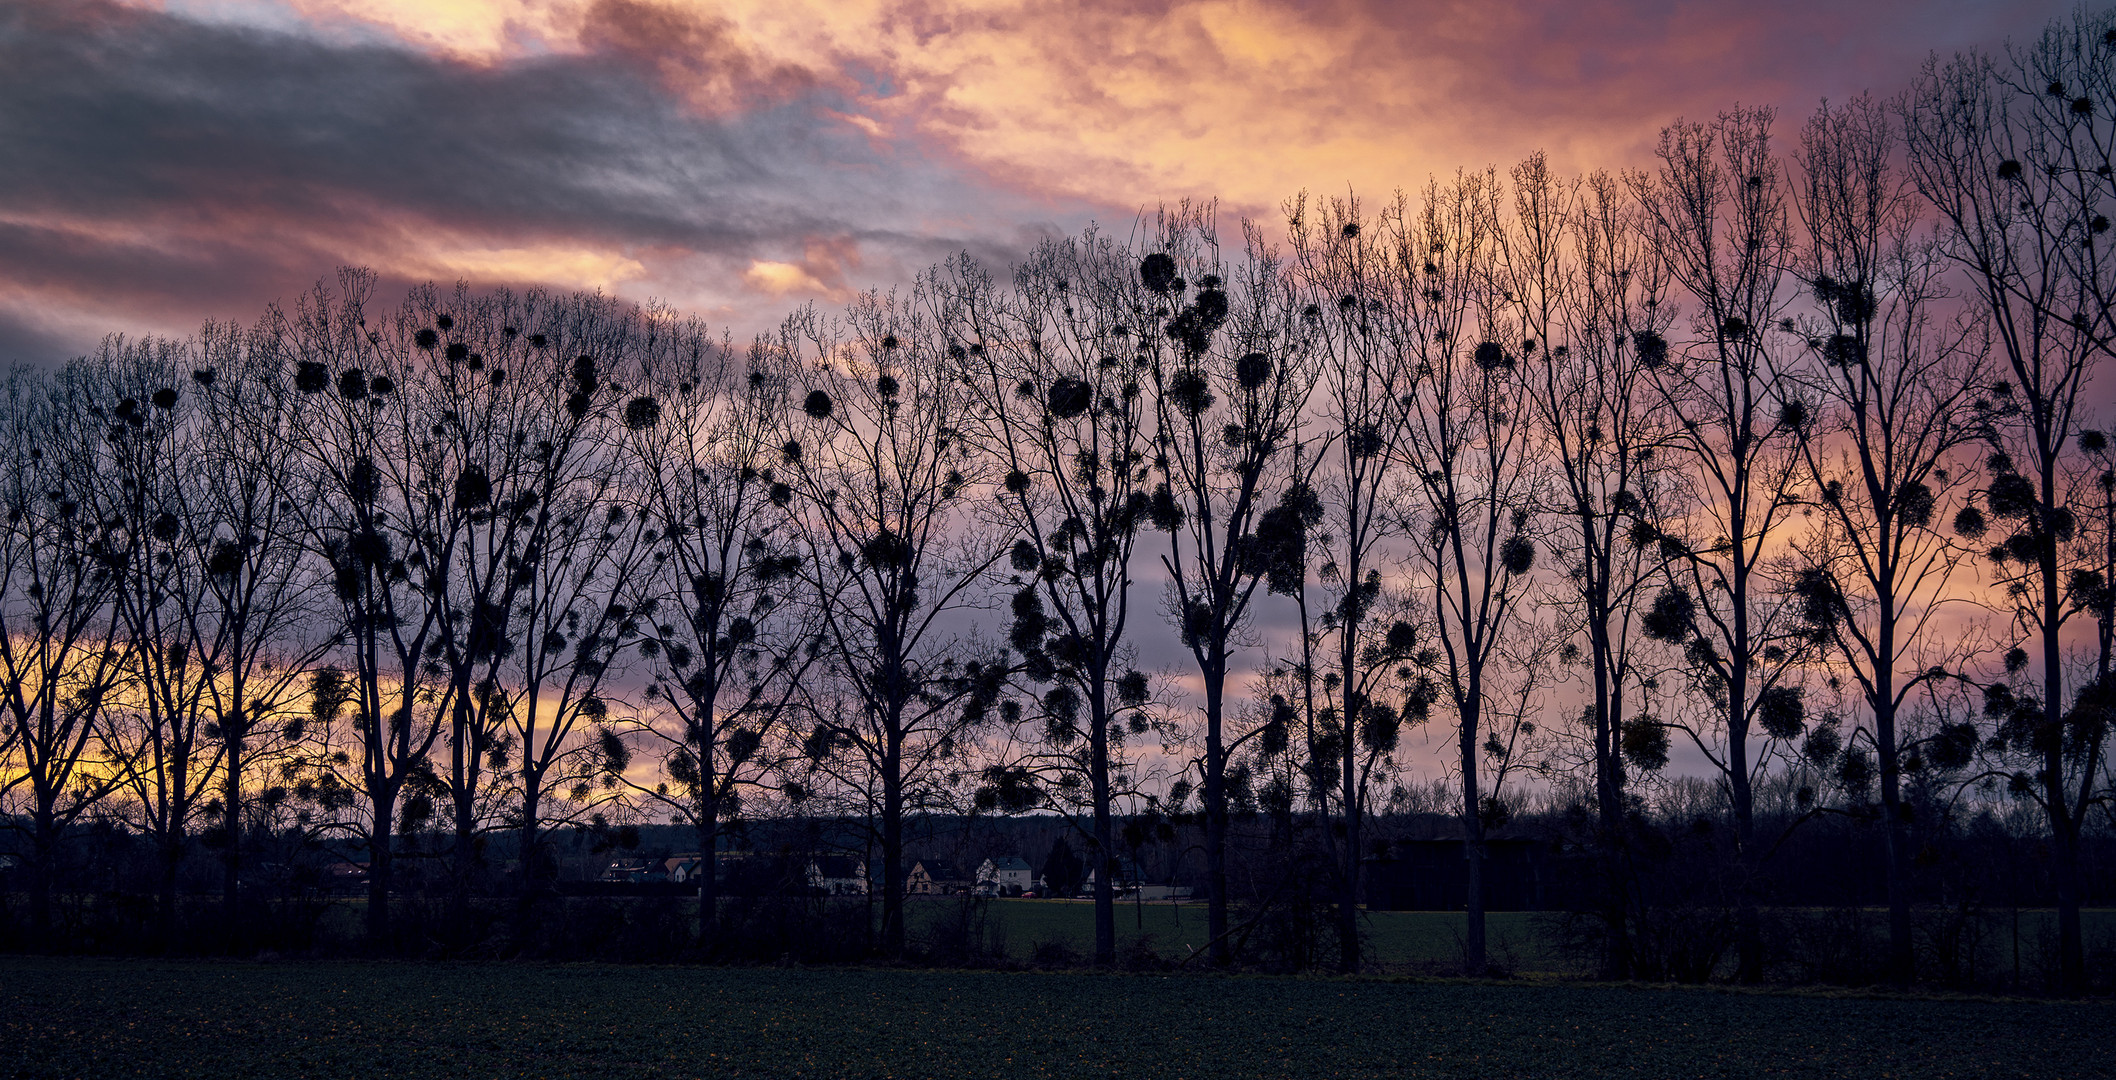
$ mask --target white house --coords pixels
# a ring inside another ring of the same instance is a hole
[[[1015,896],[1037,887],[1036,875],[1026,861],[1017,857],[1003,857],[995,859],[988,858],[977,868],[975,880],[980,889],[987,889],[998,895]]]
[[[807,863],[807,882],[812,891],[828,896],[842,896],[865,895],[868,891],[868,871],[865,861],[849,856],[817,856]]]

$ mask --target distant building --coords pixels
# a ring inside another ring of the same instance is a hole
[[[1148,882],[1139,865],[1129,859],[1120,859],[1112,883],[1115,896],[1126,900],[1149,901],[1179,901],[1191,898],[1194,889],[1166,884]],[[1082,897],[1093,897],[1097,870],[1090,870],[1082,886]]]
[[[1120,860],[1112,881],[1114,891],[1119,895],[1138,890],[1146,884],[1139,865],[1128,857]],[[1088,872],[1081,887],[1081,895],[1093,897],[1101,867],[1093,865]]]
[[[326,864],[322,869],[322,883],[327,890],[334,892],[355,892],[368,886],[369,880],[368,868],[363,864],[347,860],[338,860]]]
[[[851,856],[817,856],[807,862],[807,885],[812,892],[827,896],[847,896],[866,895],[868,891],[868,871],[865,861]]]
[[[1016,857],[987,858],[977,869],[975,879],[979,891],[1006,896],[1016,896],[1039,887],[1035,874],[1026,860]]]
[[[951,861],[928,859],[914,862],[907,877],[906,892],[911,895],[942,896],[969,892],[974,882],[959,871]]]

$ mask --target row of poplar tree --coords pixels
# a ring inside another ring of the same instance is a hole
[[[961,258],[829,314],[810,307],[743,347],[676,313],[593,295],[423,290],[383,310],[371,274],[350,271],[248,327],[212,324],[190,341],[113,339],[91,358],[11,374],[0,422],[0,700],[6,797],[33,839],[31,920],[49,930],[54,849],[85,815],[120,812],[162,852],[161,910],[174,911],[178,862],[203,833],[225,854],[225,901],[238,903],[243,830],[289,826],[353,833],[369,847],[368,931],[388,932],[396,835],[423,827],[454,835],[453,875],[467,904],[480,834],[515,830],[532,892],[551,825],[614,810],[695,825],[703,851],[736,815],[793,811],[854,816],[877,830],[883,949],[902,949],[906,816],[960,808],[1076,813],[1100,858],[1118,851],[1112,816],[1149,801],[1203,826],[1211,958],[1229,960],[1229,809],[1266,801],[1325,822],[1341,965],[1357,970],[1363,826],[1404,769],[1451,776],[1469,862],[1468,963],[1483,967],[1482,841],[1523,779],[1570,768],[1589,780],[1609,887],[1607,971],[1628,973],[1623,824],[1674,752],[1717,780],[1747,883],[1762,878],[1753,789],[1769,769],[1803,770],[1814,807],[1874,800],[1886,828],[1891,970],[1912,973],[1906,774],[2038,805],[2053,848],[2064,981],[2082,984],[2080,832],[2107,798],[2115,512],[2108,435],[2090,426],[2091,376],[2116,334],[2108,209],[2116,193],[2116,21],[2080,15],[2006,56],[1935,60],[1901,97],[1822,106],[1787,141],[1761,108],[1666,128],[1650,169],[1565,178],[1536,156],[1507,171],[1463,172],[1383,203],[1297,198],[1226,250],[1211,207],[1165,208],[1120,239],[1099,231],[1044,242],[1003,277]],[[1739,887],[1738,975],[1761,976],[1760,889]],[[1136,641],[1173,632],[1191,661],[1182,671],[1141,672]],[[1115,959],[1110,873],[1096,874],[1096,960]],[[1439,760],[1410,756],[1406,729],[1441,731]],[[701,875],[700,933],[715,931],[714,875]],[[1294,632],[1260,635],[1265,605]]]

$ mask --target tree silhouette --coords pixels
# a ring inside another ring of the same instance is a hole
[[[1642,627],[1649,635],[1682,649],[1694,686],[1708,705],[1699,723],[1681,725],[1723,778],[1731,803],[1741,880],[1737,889],[1738,979],[1750,983],[1762,978],[1761,876],[1764,851],[1756,835],[1754,784],[1769,761],[1769,744],[1795,740],[1805,728],[1804,690],[1797,684],[1809,642],[1773,579],[1772,556],[1801,500],[1798,445],[1814,414],[1797,383],[1780,378],[1786,363],[1772,345],[1786,300],[1782,286],[1790,256],[1785,187],[1770,148],[1770,110],[1742,109],[1722,114],[1711,124],[1679,122],[1662,132],[1655,173],[1634,175],[1631,182],[1649,219],[1656,249],[1673,279],[1696,305],[1691,315],[1692,343],[1646,358],[1658,403],[1676,422],[1673,445],[1689,458],[1692,495],[1687,505],[1671,506],[1657,541],[1673,572]]]
[[[1518,709],[1532,692],[1536,668],[1519,649],[1531,641],[1523,609],[1534,579],[1539,472],[1531,441],[1534,429],[1522,354],[1539,346],[1512,315],[1494,272],[1499,251],[1500,184],[1490,172],[1462,174],[1445,186],[1430,184],[1417,215],[1403,219],[1397,338],[1415,364],[1401,454],[1412,492],[1400,510],[1440,653],[1431,660],[1456,721],[1454,762],[1462,800],[1457,812],[1467,859],[1466,967],[1475,974],[1487,968],[1484,883],[1485,835],[1507,818],[1502,784],[1520,764],[1518,738],[1534,732]]]
[[[1124,753],[1126,738],[1148,732],[1149,680],[1135,668],[1129,642],[1133,552],[1149,517],[1150,431],[1145,361],[1136,348],[1137,310],[1151,297],[1138,282],[1131,253],[1091,230],[1081,238],[1046,241],[1016,271],[1012,296],[1001,296],[979,270],[964,265],[953,281],[962,322],[958,360],[973,398],[972,435],[1003,475],[996,497],[1002,521],[1017,538],[1009,548],[1013,593],[1010,644],[1022,654],[1021,674],[1034,689],[1024,742],[1031,748],[1020,762],[999,764],[987,780],[987,801],[1088,810],[1088,858],[1099,868],[1117,857],[1112,800],[1137,790]],[[1115,964],[1114,895],[1107,871],[1095,878],[1095,963]]]
[[[39,948],[52,946],[51,904],[63,833],[120,783],[123,773],[101,766],[97,737],[127,666],[111,594],[118,585],[108,556],[124,523],[96,516],[89,491],[95,449],[105,438],[130,438],[129,422],[95,400],[94,384],[76,369],[48,375],[18,369],[10,375],[1,421],[7,460],[4,530],[0,530],[0,708],[5,710],[8,746],[16,765],[0,783],[0,793],[23,793],[31,845],[29,896],[31,928]]]
[[[1915,193],[1891,166],[1899,144],[1888,112],[1868,97],[1839,107],[1823,106],[1803,128],[1797,162],[1798,208],[1806,227],[1795,262],[1821,317],[1809,324],[1810,362],[1803,378],[1823,410],[1800,442],[1807,482],[1821,495],[1822,525],[1799,544],[1807,562],[1798,585],[1811,626],[1851,672],[1873,723],[1869,733],[1878,764],[1887,849],[1890,977],[1904,983],[1914,976],[1909,884],[1912,845],[1902,789],[1906,742],[1897,717],[1910,697],[1932,680],[1951,678],[1966,659],[1934,638],[1961,553],[1934,528],[1936,511],[1963,482],[1954,455],[1971,434],[1967,404],[1983,379],[1980,325],[1945,321],[1935,310],[1946,298],[1940,252],[1918,238]],[[1838,756],[1858,768],[1866,750],[1848,743]],[[1952,743],[1934,747],[1947,758]]]
[[[183,496],[196,558],[203,559],[203,595],[190,615],[189,635],[200,673],[210,732],[220,740],[220,825],[207,839],[222,848],[222,898],[231,947],[242,940],[241,893],[246,804],[254,797],[269,809],[288,802],[287,778],[269,772],[287,750],[310,738],[299,709],[301,681],[329,643],[314,620],[318,580],[305,559],[297,507],[282,495],[280,479],[299,436],[287,398],[294,392],[275,358],[252,331],[229,324],[207,324],[200,335],[201,365],[176,384],[188,399],[197,431],[183,469],[194,481]],[[252,792],[253,775],[266,782]]]
[[[1300,412],[1311,384],[1309,330],[1300,320],[1299,307],[1255,229],[1246,229],[1246,258],[1237,269],[1222,263],[1211,208],[1183,207],[1161,213],[1149,252],[1139,263],[1138,278],[1154,299],[1141,304],[1134,348],[1148,363],[1154,414],[1153,469],[1158,478],[1147,508],[1154,527],[1171,535],[1171,549],[1161,560],[1168,577],[1170,615],[1202,675],[1204,740],[1197,763],[1205,822],[1210,960],[1217,966],[1231,962],[1227,861],[1231,743],[1226,734],[1225,684],[1257,591],[1280,554],[1262,535],[1263,518],[1292,486],[1291,450],[1297,443]]]
[[[375,287],[372,273],[341,272],[336,292],[321,284],[301,298],[293,312],[273,311],[265,329],[265,346],[288,373],[297,393],[288,400],[293,422],[307,434],[280,478],[282,494],[299,508],[311,557],[323,565],[338,605],[337,642],[351,681],[311,687],[315,717],[328,722],[342,705],[351,705],[349,738],[357,751],[334,751],[314,760],[339,786],[357,791],[365,802],[365,819],[352,825],[369,848],[366,933],[377,946],[389,940],[396,834],[425,822],[434,812],[429,753],[447,728],[448,711],[431,707],[446,685],[426,657],[441,645],[448,567],[434,563],[457,524],[452,476],[443,481],[411,388],[419,352],[437,330],[416,325],[412,309],[370,326],[365,309]],[[400,806],[400,799],[416,780],[422,787]]]
[[[1903,105],[1912,181],[1945,222],[1947,254],[1964,273],[1991,328],[1997,377],[1972,400],[1979,437],[1989,449],[1979,498],[1956,515],[1957,532],[1990,544],[1986,561],[2022,643],[2007,655],[2005,678],[1986,687],[1985,712],[1995,728],[1987,742],[2015,790],[2039,803],[2052,832],[2059,930],[2060,982],[2073,993],[2085,986],[2079,857],[2081,826],[2097,802],[2109,720],[2101,683],[2074,679],[2068,707],[2064,626],[2093,592],[2080,574],[2096,561],[2080,527],[2091,469],[2077,443],[2088,419],[2086,385],[2111,336],[2116,270],[2103,250],[2111,191],[2104,175],[2116,109],[2107,74],[2107,18],[2080,16],[2057,23],[2003,66],[1980,53],[1929,62]],[[2025,651],[2032,638],[2040,656]]]
[[[1358,919],[1367,822],[1378,781],[1388,778],[1404,725],[1424,723],[1438,694],[1434,682],[1413,663],[1430,646],[1417,608],[1386,580],[1401,573],[1386,543],[1397,535],[1394,498],[1405,477],[1404,454],[1415,373],[1414,356],[1391,330],[1401,303],[1405,202],[1401,197],[1382,211],[1383,222],[1366,221],[1356,200],[1295,201],[1288,207],[1292,268],[1302,299],[1301,317],[1314,325],[1320,379],[1311,409],[1316,415],[1313,522],[1273,517],[1306,561],[1319,560],[1316,576],[1324,604],[1311,618],[1305,564],[1287,583],[1300,611],[1301,648],[1295,671],[1308,763],[1306,779],[1334,870],[1339,970],[1358,971],[1363,958]],[[1316,552],[1308,555],[1305,534],[1312,526]],[[1342,820],[1342,839],[1330,823]]]
[[[157,938],[168,948],[176,919],[178,872],[194,829],[216,784],[220,744],[208,732],[212,712],[208,689],[220,666],[211,640],[200,640],[201,626],[210,626],[211,501],[200,496],[205,474],[195,468],[198,428],[187,421],[192,408],[177,387],[196,366],[190,342],[111,339],[78,369],[99,402],[107,402],[116,421],[97,449],[87,494],[92,515],[112,525],[98,547],[113,577],[112,599],[126,671],[110,698],[98,739],[127,796],[125,815],[151,839],[156,849]]]
[[[659,723],[647,712],[625,727],[624,737],[645,742],[662,762],[664,782],[628,784],[694,828],[702,858],[712,867],[724,826],[744,806],[743,793],[763,786],[800,680],[818,662],[811,624],[796,589],[800,576],[787,522],[772,493],[789,502],[793,490],[779,478],[783,448],[771,445],[787,403],[785,375],[761,346],[744,359],[706,337],[701,327],[679,323],[673,332],[658,335],[640,357],[634,403],[627,405],[625,442],[644,490],[643,508],[662,528],[656,591],[661,611],[644,643],[654,649],[649,701],[664,702],[673,723]],[[698,875],[700,932],[709,948],[717,931],[717,873]]]
[[[990,570],[1006,555],[1003,543],[964,513],[971,493],[987,480],[965,432],[969,408],[959,376],[948,357],[947,320],[929,306],[945,303],[947,292],[928,278],[906,299],[870,295],[854,301],[840,329],[808,312],[789,320],[776,346],[780,370],[799,406],[781,419],[782,461],[774,501],[784,501],[831,681],[802,691],[810,726],[801,748],[810,772],[853,793],[877,825],[883,868],[881,943],[885,956],[902,953],[905,815],[944,805],[1006,676],[1003,654],[950,631],[948,616],[977,602]]]
[[[1526,299],[1523,322],[1530,334],[1551,343],[1531,361],[1532,396],[1553,467],[1556,556],[1566,560],[1564,583],[1551,591],[1566,626],[1585,638],[1589,697],[1583,714],[1590,743],[1601,873],[1599,902],[1606,931],[1602,973],[1616,979],[1632,974],[1629,816],[1632,809],[1631,770],[1650,771],[1665,760],[1666,735],[1647,708],[1653,676],[1645,661],[1638,609],[1662,571],[1652,527],[1672,482],[1668,426],[1654,407],[1646,361],[1663,359],[1671,313],[1663,302],[1668,284],[1664,269],[1652,254],[1638,207],[1614,176],[1596,172],[1575,190],[1545,189],[1546,197],[1517,213],[1525,265],[1512,289]],[[1570,262],[1553,269],[1550,255],[1562,244]]]

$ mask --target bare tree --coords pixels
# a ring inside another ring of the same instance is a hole
[[[1012,297],[1001,295],[979,269],[962,263],[951,280],[963,329],[955,349],[973,399],[974,437],[1004,475],[996,501],[1002,523],[1017,538],[1010,549],[1014,588],[1011,645],[1023,655],[1022,672],[1030,682],[1050,686],[1037,696],[1025,760],[999,765],[987,779],[986,801],[1019,809],[1034,805],[1087,809],[1094,879],[1096,964],[1115,964],[1113,868],[1117,855],[1113,800],[1132,788],[1124,756],[1126,736],[1146,734],[1149,685],[1126,638],[1131,613],[1132,559],[1138,534],[1148,524],[1150,463],[1149,404],[1143,385],[1146,364],[1136,349],[1137,311],[1148,300],[1127,250],[1091,230],[1080,238],[1045,241],[1016,272]]]
[[[1651,526],[1669,484],[1668,426],[1658,418],[1644,359],[1665,348],[1667,279],[1662,264],[1652,256],[1639,210],[1629,193],[1609,174],[1596,172],[1564,199],[1516,199],[1524,273],[1513,289],[1522,300],[1528,332],[1549,344],[1531,364],[1532,396],[1553,467],[1556,546],[1566,575],[1551,591],[1563,622],[1586,640],[1589,692],[1584,724],[1590,740],[1601,878],[1600,911],[1607,932],[1602,972],[1613,979],[1631,976],[1629,832],[1629,768],[1652,770],[1666,761],[1666,735],[1645,710],[1647,671],[1636,614],[1661,570]]]
[[[200,439],[212,435],[189,421],[193,410],[178,388],[196,355],[190,341],[109,338],[80,368],[98,401],[109,402],[115,422],[98,449],[87,492],[90,513],[109,526],[99,547],[114,577],[113,600],[127,664],[110,700],[98,739],[126,794],[126,814],[156,848],[156,930],[166,948],[176,921],[178,870],[215,784],[221,746],[207,731],[211,716],[207,685],[218,672],[196,633],[212,600],[204,535],[211,531],[209,502],[198,497],[204,476],[194,465]]]
[[[426,427],[415,441],[421,486],[442,498],[416,536],[418,560],[441,614],[435,623],[437,711],[446,718],[447,764],[432,770],[450,804],[453,839],[450,864],[451,935],[467,934],[468,904],[477,871],[481,835],[495,824],[521,746],[509,728],[515,695],[504,670],[532,633],[522,615],[523,599],[552,574],[551,524],[563,511],[552,507],[552,490],[578,470],[586,408],[576,417],[563,409],[572,352],[550,335],[567,322],[560,304],[539,293],[475,295],[462,285],[446,295],[429,287],[412,292],[405,321],[415,323],[405,373],[406,423]],[[521,863],[527,881],[530,848],[523,846]]]
[[[1299,417],[1310,387],[1310,334],[1277,260],[1253,228],[1247,228],[1243,261],[1232,268],[1221,260],[1212,210],[1186,206],[1162,213],[1138,275],[1152,298],[1141,304],[1134,347],[1151,372],[1156,484],[1148,507],[1153,526],[1172,535],[1171,549],[1162,560],[1168,579],[1170,613],[1202,676],[1204,741],[1197,764],[1206,830],[1209,955],[1215,965],[1230,963],[1227,850],[1231,743],[1225,713],[1226,678],[1272,556],[1258,531],[1275,498],[1294,490]]]
[[[419,376],[415,354],[434,347],[439,327],[418,326],[412,308],[372,325],[365,311],[375,283],[371,272],[341,271],[336,292],[321,284],[300,300],[292,313],[274,310],[265,324],[266,346],[285,368],[297,392],[287,402],[294,422],[306,434],[281,478],[283,494],[303,512],[303,530],[312,555],[326,567],[339,607],[337,641],[352,678],[343,683],[334,669],[311,689],[319,722],[349,704],[357,761],[347,751],[343,767],[357,771],[342,783],[365,799],[366,819],[354,825],[369,850],[366,928],[371,941],[380,944],[389,935],[396,834],[432,814],[431,796],[422,792],[398,810],[407,785],[424,778],[432,788],[430,752],[446,729],[448,713],[437,699],[446,686],[429,668],[428,650],[438,649],[445,615],[446,568],[434,566],[430,552],[445,551],[456,517],[459,476],[442,478],[410,382]],[[335,753],[317,760],[327,768],[341,767]]]
[[[650,519],[633,460],[621,444],[628,427],[649,427],[658,417],[659,399],[634,393],[621,383],[665,333],[695,340],[701,330],[599,295],[538,298],[527,352],[516,356],[523,390],[508,407],[519,430],[468,451],[465,470],[483,469],[490,494],[476,500],[475,481],[456,485],[474,531],[495,517],[515,519],[487,545],[488,574],[504,575],[510,584],[488,603],[505,604],[511,632],[501,636],[492,689],[505,700],[497,714],[506,747],[518,756],[511,806],[525,898],[546,887],[553,871],[543,844],[547,819],[565,817],[594,800],[600,785],[616,786],[597,756],[601,740],[590,738],[608,718],[621,654],[652,631],[661,600],[652,579],[659,529]]]
[[[1523,354],[1540,346],[1512,311],[1504,283],[1494,274],[1500,253],[1500,185],[1493,172],[1461,174],[1448,185],[1430,184],[1419,212],[1399,220],[1396,338],[1413,362],[1408,425],[1399,451],[1410,488],[1399,511],[1410,543],[1415,574],[1440,648],[1433,662],[1456,721],[1456,758],[1461,800],[1458,811],[1468,866],[1466,961],[1471,973],[1487,967],[1484,882],[1485,832],[1506,819],[1502,784],[1519,764],[1517,739],[1534,731],[1523,711],[1534,672],[1517,650],[1529,641],[1524,607],[1531,590],[1540,479]]]
[[[220,740],[219,827],[207,840],[219,843],[223,862],[222,898],[231,947],[241,940],[240,887],[249,777],[308,736],[297,701],[302,680],[327,643],[313,619],[318,579],[304,559],[300,515],[281,490],[281,478],[299,434],[286,398],[295,392],[270,350],[258,348],[256,335],[232,324],[207,324],[201,333],[201,365],[179,384],[201,432],[181,469],[193,478],[178,520],[191,523],[185,538],[202,564],[201,600],[187,616],[190,647],[197,659],[209,733]],[[268,806],[283,803],[289,794],[286,784],[266,782],[254,794]]]
[[[1809,642],[1774,574],[1773,556],[1801,502],[1798,447],[1815,411],[1780,374],[1786,365],[1771,344],[1787,299],[1782,284],[1790,255],[1785,186],[1770,147],[1770,109],[1737,109],[1708,124],[1680,122],[1662,131],[1656,172],[1630,178],[1668,271],[1696,305],[1690,316],[1693,341],[1677,352],[1656,341],[1643,356],[1660,405],[1676,423],[1673,445],[1688,457],[1694,495],[1660,525],[1658,541],[1675,580],[1656,597],[1642,629],[1680,647],[1705,707],[1702,723],[1680,725],[1719,773],[1732,809],[1740,879],[1737,888],[1738,979],[1754,983],[1764,974],[1759,891],[1764,852],[1756,835],[1753,788],[1775,745],[1797,738],[1804,728],[1803,688],[1797,683]]]
[[[743,809],[743,793],[765,785],[790,700],[817,653],[802,647],[810,637],[794,587],[800,576],[784,517],[771,498],[792,499],[776,472],[783,450],[771,444],[786,405],[784,377],[761,347],[744,360],[711,340],[700,326],[680,323],[674,332],[658,335],[637,363],[637,396],[627,403],[624,416],[643,506],[661,530],[653,597],[660,609],[641,644],[655,664],[646,692],[649,701],[665,703],[665,717],[646,709],[607,730],[605,757],[614,766],[628,761],[631,743],[644,742],[660,762],[663,781],[626,780],[632,789],[694,828],[705,870],[698,875],[700,940],[710,949],[717,929],[718,893],[714,861],[724,827]]]
[[[1819,314],[1808,324],[1811,362],[1806,379],[1824,408],[1800,444],[1808,483],[1821,495],[1822,523],[1800,546],[1806,561],[1798,586],[1809,622],[1851,673],[1873,724],[1868,734],[1877,757],[1887,846],[1890,978],[1905,983],[1914,977],[1910,913],[1910,823],[1902,792],[1905,743],[1897,715],[1927,680],[1953,678],[1966,658],[1934,638],[1935,619],[1944,613],[1961,553],[1933,527],[1936,507],[1966,481],[1951,458],[1972,433],[1968,403],[1983,382],[1978,324],[1949,320],[1938,308],[1949,299],[1941,279],[1946,264],[1937,248],[1919,239],[1916,194],[1892,166],[1899,146],[1891,117],[1882,105],[1864,96],[1839,107],[1823,106],[1803,127],[1798,165],[1800,215],[1807,227],[1794,258]],[[1950,728],[1948,741],[1932,746],[1942,759],[1965,758],[1975,735]],[[1818,728],[1809,737],[1813,761],[1827,763],[1836,732]],[[1855,768],[1864,751],[1848,746]]]
[[[1381,211],[1382,224],[1365,219],[1357,199],[1295,200],[1287,207],[1294,276],[1304,301],[1300,316],[1318,328],[1314,340],[1318,359],[1316,465],[1311,481],[1322,513],[1315,524],[1316,578],[1323,604],[1311,617],[1305,566],[1286,590],[1297,599],[1301,624],[1300,653],[1295,671],[1309,767],[1306,778],[1334,869],[1339,970],[1356,973],[1362,964],[1359,912],[1368,813],[1374,808],[1376,784],[1388,780],[1404,723],[1423,723],[1438,695],[1437,684],[1408,665],[1427,646],[1414,606],[1390,596],[1384,580],[1400,555],[1386,546],[1397,535],[1394,496],[1405,481],[1404,456],[1414,380],[1414,356],[1391,330],[1403,277],[1406,201],[1400,196]]]
[[[94,383],[77,368],[50,375],[17,368],[10,375],[0,424],[4,424],[6,523],[0,534],[0,709],[4,709],[13,759],[0,790],[23,807],[31,842],[29,902],[31,925],[40,946],[50,945],[52,896],[64,832],[120,784],[122,772],[102,766],[97,739],[111,695],[128,666],[112,594],[117,584],[108,556],[112,531],[95,512],[89,491],[96,448],[107,438],[131,438],[130,411],[122,417],[96,400]]]
[[[1987,686],[1985,712],[1998,723],[1994,743],[2015,788],[2040,804],[2052,832],[2059,926],[2060,981],[2072,993],[2085,987],[2079,856],[2081,826],[2101,796],[2097,786],[2109,727],[2108,689],[2097,680],[2072,680],[2074,702],[2068,708],[2064,627],[2093,591],[2077,573],[2097,561],[2079,526],[2092,472],[2076,441],[2088,423],[2086,387],[2116,328],[2109,301],[2116,296],[2116,271],[2107,254],[2109,145],[2116,112],[2106,53],[2116,29],[2105,16],[2080,16],[2054,24],[2004,66],[1976,53],[1929,63],[1903,104],[1912,181],[1945,223],[1948,254],[1962,271],[1990,325],[1999,377],[1972,401],[1981,440],[1990,448],[1980,500],[1956,516],[1956,531],[1977,539],[1994,523],[2002,530],[1986,557],[2021,643],[2007,655],[2007,680]],[[2032,638],[2041,656],[2032,658],[2024,646]]]
[[[882,951],[896,956],[904,946],[904,831],[906,814],[945,805],[1007,673],[1003,654],[979,645],[951,624],[978,601],[987,575],[1006,554],[1002,542],[965,514],[965,503],[987,478],[965,430],[969,404],[948,352],[947,330],[957,322],[936,313],[947,292],[928,277],[905,299],[868,295],[855,301],[840,328],[806,311],[787,322],[778,345],[783,375],[801,405],[782,419],[782,467],[771,497],[786,506],[831,678],[803,693],[811,726],[801,747],[814,783],[832,781],[857,795],[876,823],[883,866]]]

